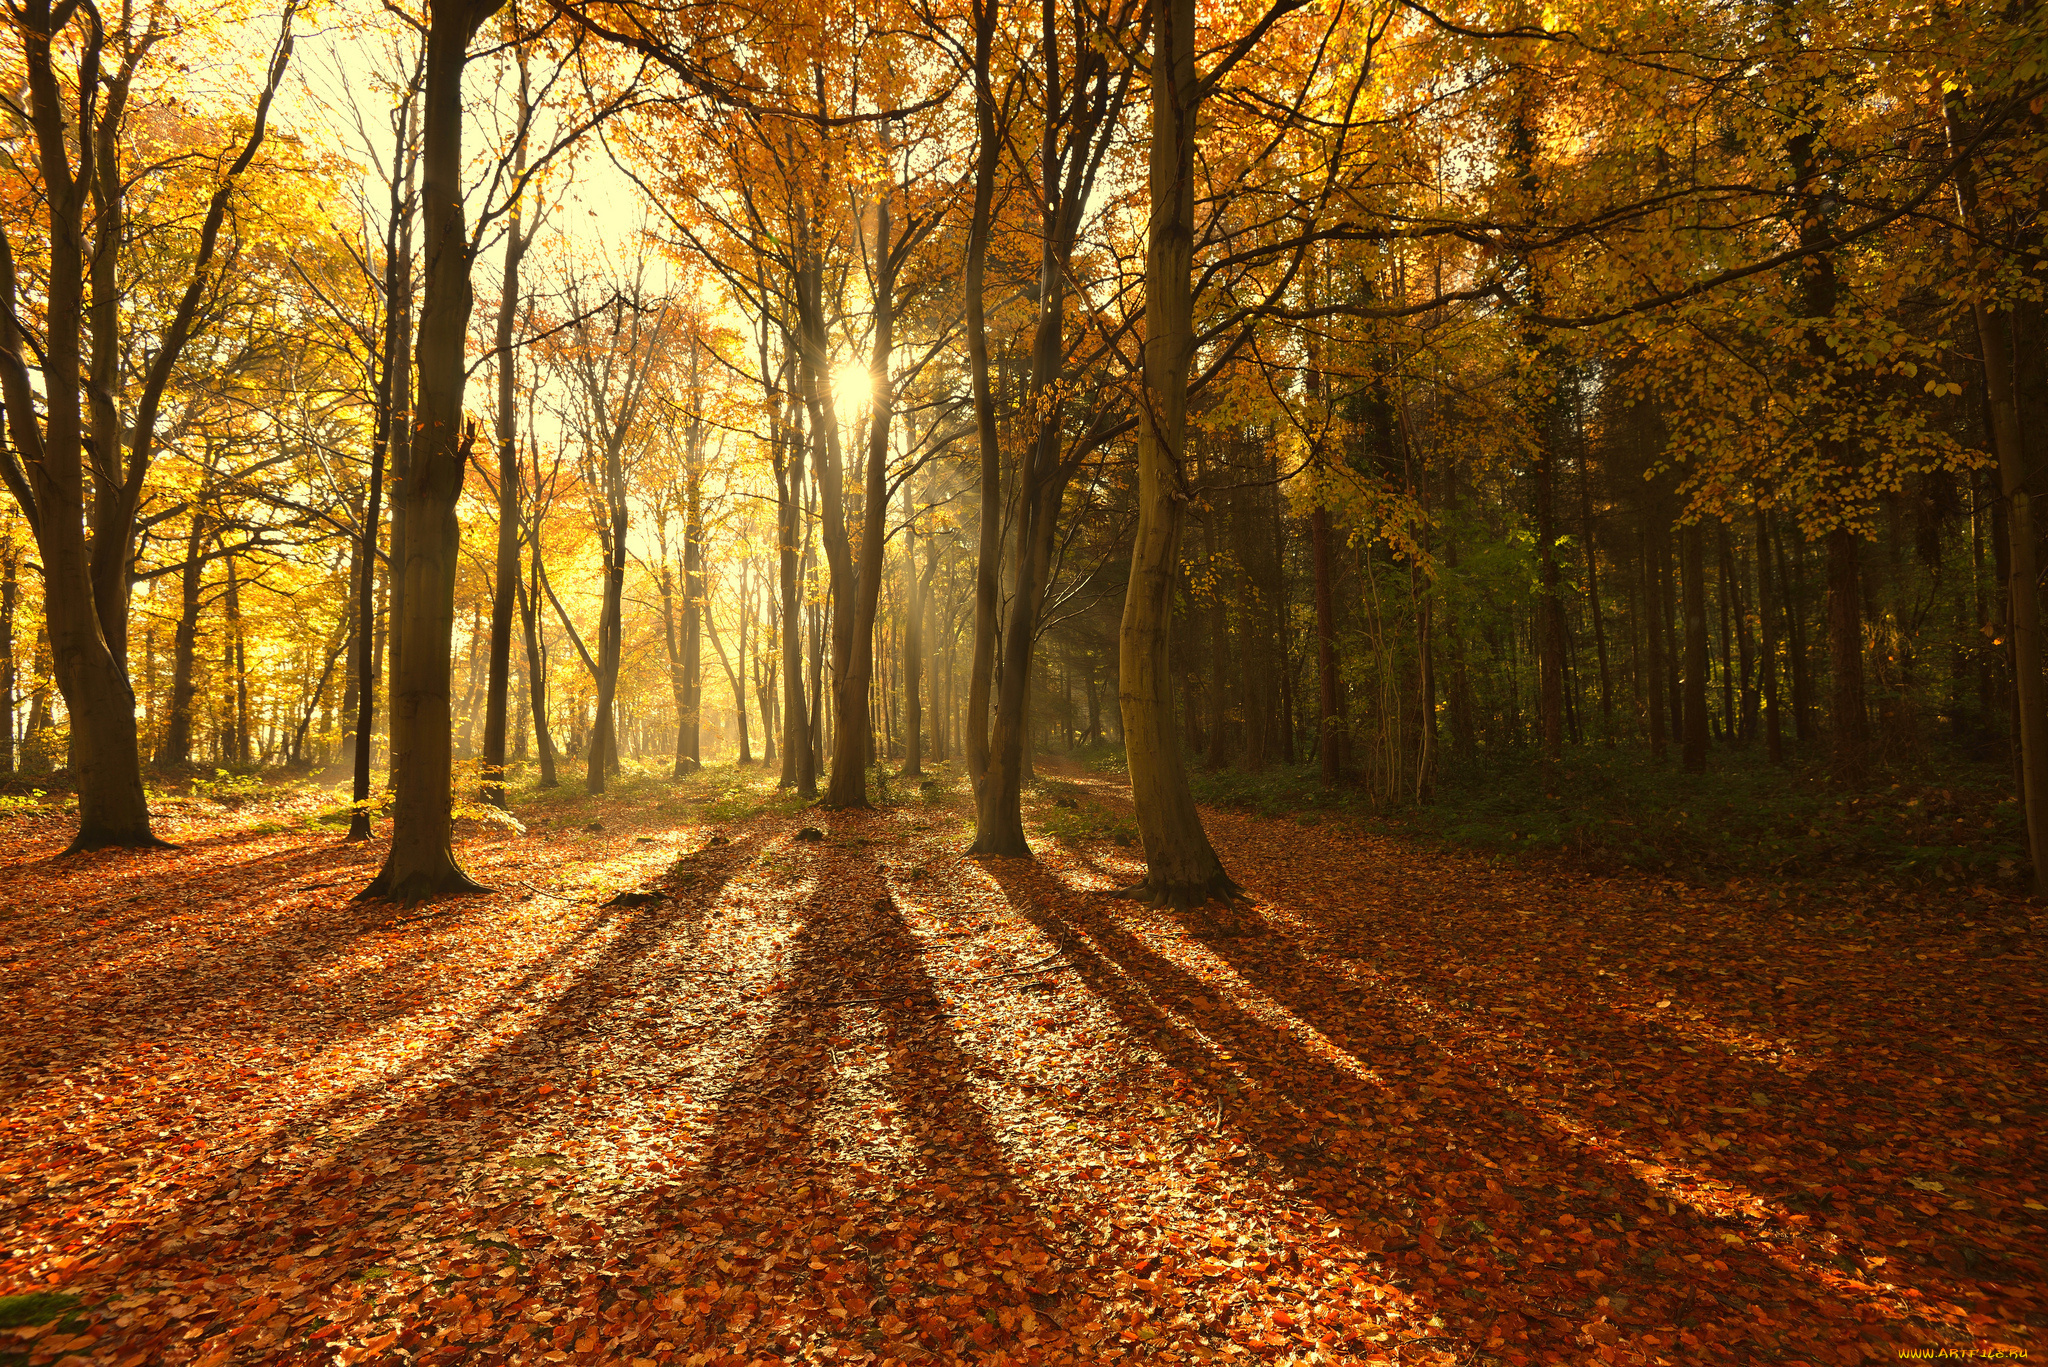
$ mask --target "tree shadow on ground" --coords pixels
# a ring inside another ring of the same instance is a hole
[[[259,1150],[196,1163],[164,1185],[181,1189],[174,1201],[144,1220],[115,1221],[92,1245],[75,1281],[60,1288],[94,1305],[121,1287],[192,1284],[209,1269],[263,1262],[347,1303],[335,1320],[374,1316],[394,1246],[388,1236],[403,1222],[407,1243],[429,1250],[415,1271],[430,1275],[429,1256],[465,1261],[464,1281],[524,1265],[525,1248],[546,1241],[528,1222],[547,1223],[542,1197],[572,1165],[552,1156],[533,1168],[505,1162],[513,1150],[586,1129],[592,1096],[577,1082],[579,1046],[594,1035],[641,1026],[617,1008],[622,991],[658,951],[681,961],[698,954],[727,882],[749,862],[759,842],[749,839],[683,856],[664,879],[674,896],[638,906],[592,908],[573,934],[500,987],[472,1020],[445,1034],[411,1063],[295,1113]],[[255,1292],[228,1292],[229,1305],[179,1318],[143,1317],[102,1339],[136,1360],[178,1360],[193,1329],[205,1349],[233,1346],[265,1362],[330,1361],[333,1350],[292,1344],[234,1307],[261,1301]],[[488,1346],[450,1324],[438,1341],[404,1334],[396,1346],[417,1353],[432,1347],[447,1362]],[[292,1145],[341,1126],[332,1150],[311,1159]],[[561,1078],[550,1100],[533,1094],[534,1054],[543,1055],[545,1074]],[[539,1012],[526,1019],[522,997],[553,993]],[[78,1199],[68,1185],[45,1198],[75,1208]],[[724,998],[704,1006],[707,1017],[724,1011]]]
[[[686,1294],[684,1349],[740,1351],[743,1344],[800,1358],[869,1353],[906,1362],[967,1359],[998,1364],[1071,1351],[1076,1282],[1061,1234],[1042,1220],[1004,1155],[996,1124],[973,1083],[978,1061],[962,1047],[927,970],[923,949],[872,858],[827,847],[812,855],[815,886],[792,922],[784,984],[747,1060],[732,1071],[721,1094],[705,1167],[649,1214],[651,1224],[692,1227],[705,1237],[688,1275],[709,1275]]]
[[[1437,964],[1422,964],[1423,944],[1391,938],[1373,947],[1373,991],[1303,953],[1298,928],[1268,923],[1264,934],[1226,937],[1191,919],[1196,938],[1243,979],[1353,1056],[1366,1060],[1388,1035],[1404,1029],[1423,1033],[1438,1052],[1435,1063],[1490,1072],[1492,1088],[1531,1098],[1642,1162],[1683,1169],[1693,1182],[1719,1183],[1779,1209],[1747,1232],[1779,1242],[1813,1242],[1813,1230],[1788,1223],[1785,1212],[1811,1216],[1855,1238],[1881,1198],[1910,1209],[1912,1190],[1879,1191],[1850,1154],[1869,1142],[1851,1127],[1888,1108],[1868,1057],[1838,1052],[1792,1066],[1761,1050],[1732,1050],[1711,1031],[1687,1029],[1670,1011],[1626,1009],[1608,1002],[1589,964],[1531,970],[1514,933],[1496,921],[1466,917],[1458,927],[1441,920],[1426,949]],[[1885,1239],[1888,1248],[1930,1270],[1916,1280],[1953,1302],[1996,1301],[1998,1286],[2038,1284],[2040,1265],[1991,1257],[1973,1239],[2000,1242],[1979,1216],[1951,1211],[1919,1219],[1895,1208],[1892,1214],[1919,1233],[1909,1246]],[[1914,1122],[1926,1134],[1957,1133],[1971,1128],[1967,1105],[1950,1104],[1945,1115],[1920,1111]],[[1341,938],[1336,912],[1289,912],[1318,926],[1327,944]],[[1446,966],[1460,961],[1467,983],[1458,996],[1438,985],[1453,979]],[[2025,1180],[2029,1159],[2017,1154],[2018,1165],[2001,1165],[2003,1180]]]
[[[1368,1040],[1352,1029],[1341,1042],[1363,1068],[1335,1059],[1277,1013],[1257,1013],[1232,1003],[1228,975],[1203,977],[1168,958],[1119,921],[1125,905],[1075,891],[1040,866],[1020,861],[986,862],[1017,914],[1051,937],[1066,936],[1077,972],[1135,1039],[1157,1051],[1207,1096],[1219,1120],[1286,1196],[1341,1231],[1342,1256],[1372,1262],[1441,1321],[1441,1336],[1480,1351],[1584,1356],[1620,1342],[1654,1355],[1700,1352],[1694,1329],[1721,1335],[1711,1354],[1767,1359],[1816,1354],[1826,1362],[1924,1340],[1904,1325],[1865,1324],[1862,1307],[1739,1222],[1690,1207],[1668,1210],[1660,1193],[1605,1143],[1596,1116],[1527,1104],[1428,1039],[1389,1001]],[[1310,977],[1288,996],[1338,988]],[[1370,998],[1374,988],[1346,982],[1341,991]],[[1347,1351],[1375,1352],[1368,1342],[1352,1341]]]

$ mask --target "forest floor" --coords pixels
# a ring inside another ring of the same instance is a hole
[[[749,770],[532,800],[518,829],[463,823],[462,859],[495,893],[409,910],[348,900],[376,868],[382,845],[343,846],[306,788],[165,802],[172,852],[61,857],[62,819],[16,815],[0,832],[0,1362],[189,1363],[1501,1363],[1834,1363],[2048,1351],[2048,1164],[2040,909],[1995,893],[1835,892],[1507,865],[1432,843],[1212,808],[1211,838],[1248,894],[1248,934],[1104,895],[1139,874],[1117,780],[1065,765],[1033,790],[1040,862],[966,860],[968,805],[954,782],[858,815],[798,809]]]

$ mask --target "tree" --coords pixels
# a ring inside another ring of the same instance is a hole
[[[394,578],[405,584],[404,611],[396,623],[391,702],[391,739],[394,780],[393,832],[385,863],[360,896],[412,903],[451,893],[481,890],[458,866],[452,848],[452,718],[450,704],[450,659],[459,540],[457,509],[474,432],[463,430],[464,342],[473,302],[470,272],[476,250],[466,229],[461,189],[462,79],[470,41],[505,0],[428,0],[422,115],[422,211],[425,239],[424,289],[416,354],[419,393],[409,471],[401,492],[408,536],[402,564],[394,565]]]
[[[97,10],[70,0],[9,0],[8,14],[21,40],[27,78],[25,111],[42,214],[38,227],[47,256],[42,339],[32,376],[20,322],[25,305],[12,229],[0,234],[0,394],[13,447],[0,460],[0,474],[22,508],[41,553],[53,671],[72,718],[72,765],[78,780],[79,825],[70,850],[161,846],[150,828],[126,653],[130,571],[136,523],[155,450],[158,411],[180,355],[203,322],[231,196],[264,140],[271,104],[291,54],[289,7],[249,129],[209,199],[193,245],[190,275],[139,376],[130,412],[119,412],[123,364],[136,340],[124,329],[120,267],[132,181],[119,160],[129,98],[149,53],[168,37],[161,8],[141,17],[125,8],[120,29],[104,31]],[[60,37],[72,31],[73,71],[60,73]]]
[[[1187,904],[1233,895],[1237,890],[1207,839],[1188,781],[1173,723],[1170,647],[1170,603],[1186,504],[1184,457],[1188,387],[1194,350],[1192,269],[1195,147],[1202,90],[1195,65],[1195,8],[1193,0],[1148,0],[1153,58],[1150,79],[1152,126],[1147,159],[1151,202],[1145,254],[1146,309],[1143,380],[1138,427],[1138,517],[1119,641],[1120,700],[1131,783],[1148,875],[1136,891],[1155,903]]]

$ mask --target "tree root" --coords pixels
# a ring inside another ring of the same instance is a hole
[[[387,901],[400,906],[413,906],[443,897],[487,894],[494,890],[475,882],[451,863],[446,869],[435,871],[416,871],[394,878],[388,867],[351,900],[357,901]]]
[[[177,848],[174,844],[162,839],[145,829],[139,833],[132,832],[120,833],[105,830],[91,831],[82,828],[61,854],[65,856],[111,848],[143,850],[168,850]]]
[[[1207,879],[1195,882],[1173,882],[1150,877],[1135,885],[1109,893],[1113,898],[1143,902],[1149,906],[1188,909],[1215,902],[1230,910],[1235,902],[1245,899],[1248,894],[1225,873],[1219,870]]]

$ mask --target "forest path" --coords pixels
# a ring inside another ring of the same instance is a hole
[[[291,824],[291,810],[187,813],[175,853],[54,859],[63,833],[17,821],[0,833],[0,1294],[12,1353],[36,1362],[1208,1362],[1855,1362],[1918,1347],[2026,1349],[2043,1330],[2043,988],[2025,906],[1782,903],[1769,890],[1529,871],[1349,830],[1208,811],[1211,838],[1248,893],[1249,936],[1103,895],[1137,878],[1134,852],[1091,834],[1113,820],[1117,781],[1051,762],[1030,804],[1039,861],[965,860],[966,800],[943,789],[866,814],[797,810],[730,769],[592,800],[550,797],[545,828],[469,834],[462,857],[497,893],[412,912],[347,902],[382,853]]]

